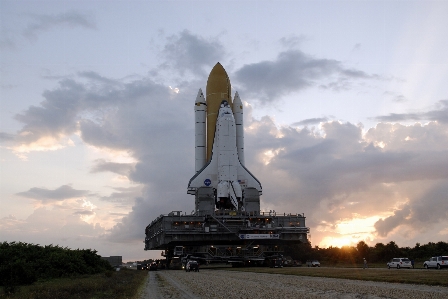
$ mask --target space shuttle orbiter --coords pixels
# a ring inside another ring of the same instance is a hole
[[[195,195],[195,213],[202,214],[210,213],[217,209],[224,209],[240,211],[257,214],[260,209],[260,196],[262,192],[261,183],[244,167],[244,145],[243,106],[237,91],[232,104],[230,81],[225,70],[219,62],[212,69],[207,82],[205,99],[200,88],[195,103],[195,169],[196,173],[190,180],[188,186],[188,194]]]

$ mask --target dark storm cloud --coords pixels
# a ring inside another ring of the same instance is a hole
[[[438,102],[436,109],[427,112],[415,113],[406,113],[400,114],[392,113],[388,115],[375,117],[374,119],[378,121],[389,122],[412,121],[438,121],[442,123],[448,123],[448,100],[442,100]]]
[[[194,199],[186,194],[187,181],[194,173],[194,160],[187,157],[194,157],[194,134],[193,127],[194,121],[192,105],[197,91],[195,87],[193,92],[185,89],[184,93],[175,94],[170,98],[169,94],[154,98],[150,101],[140,101],[138,105],[130,110],[121,108],[110,120],[111,125],[97,125],[97,129],[101,131],[105,130],[113,133],[117,140],[128,139],[133,156],[138,161],[128,177],[131,181],[145,185],[143,193],[139,196],[134,196],[135,201],[131,212],[120,221],[112,230],[109,239],[114,242],[128,242],[132,240],[142,240],[144,236],[142,229],[160,214],[169,212],[173,210],[192,211]],[[120,197],[117,193],[115,196]]]
[[[28,190],[28,191],[17,193],[16,195],[23,197],[39,200],[43,202],[58,201],[62,201],[66,199],[74,198],[78,197],[87,196],[90,192],[86,190],[77,190],[68,185],[63,185],[56,189],[52,190],[43,188],[39,188],[35,187]]]
[[[92,172],[109,171],[127,176],[132,182],[142,184],[149,190],[142,198],[140,190],[117,190],[110,195],[99,199],[110,202],[118,206],[127,208],[134,202],[133,210],[122,220],[126,225],[117,225],[112,231],[111,240],[116,241],[141,239],[141,227],[145,226],[151,218],[166,212],[166,209],[177,210],[192,210],[194,200],[185,201],[188,177],[194,174],[194,159],[184,159],[194,155],[193,108],[198,86],[192,89],[186,84],[180,93],[174,93],[166,86],[158,84],[147,78],[135,80],[126,83],[122,80],[113,80],[92,72],[81,72],[78,79],[65,79],[60,81],[58,87],[44,92],[44,100],[40,106],[32,106],[15,118],[25,124],[15,137],[19,144],[27,144],[35,142],[44,137],[58,138],[79,132],[83,141],[96,147],[112,150],[125,150],[136,160],[137,164],[113,163],[98,159],[92,167]],[[19,195],[44,199],[44,194],[52,192],[45,189],[33,189]]]
[[[314,86],[336,90],[350,87],[350,80],[359,79],[377,79],[378,75],[369,75],[362,71],[354,69],[346,69],[341,62],[333,59],[317,59],[298,50],[289,50],[279,54],[276,60],[272,61],[264,61],[247,65],[244,66],[235,73],[235,77],[244,89],[242,93],[249,94],[259,98],[263,102],[271,102],[277,100],[278,97],[289,93],[299,91]]]
[[[168,87],[158,85],[147,79],[138,80],[127,83],[121,83],[98,75],[92,72],[82,73],[83,78],[90,78],[90,82],[84,83],[71,79],[64,79],[59,82],[59,87],[53,90],[48,90],[43,93],[44,100],[40,106],[31,106],[24,112],[16,115],[15,119],[23,123],[23,127],[17,136],[18,141],[25,143],[30,143],[49,136],[57,138],[62,135],[69,135],[78,130],[78,123],[83,133],[83,137],[86,141],[114,148],[124,148],[128,147],[127,138],[118,140],[113,130],[98,130],[99,126],[114,126],[108,122],[108,118],[118,106],[130,106],[142,99],[149,100],[153,97],[163,94],[168,98]]]
[[[127,139],[121,139],[118,133],[113,131],[113,124],[109,120],[105,120],[100,124],[88,119],[84,119],[80,121],[80,129],[82,133],[82,139],[87,143],[101,148],[122,149],[126,148],[126,146],[129,143]]]
[[[138,187],[132,187],[128,188],[112,188],[115,190],[109,195],[100,197],[99,199],[103,201],[114,203],[116,207],[129,207],[129,205],[133,202],[135,198],[141,195],[142,188]]]
[[[180,194],[178,194],[169,190],[158,190],[158,193],[144,193],[144,196],[136,198],[132,211],[122,218],[121,222],[114,226],[108,239],[113,242],[124,243],[144,240],[145,236],[144,229],[149,224],[157,217],[162,214],[167,214],[172,211],[183,211],[183,213],[187,212],[188,214],[194,210],[194,197],[186,194],[186,188],[187,184],[185,183]],[[173,184],[172,188],[177,189],[177,187]]]
[[[118,223],[112,228],[111,233],[108,238],[110,241],[118,243],[124,243],[131,242],[139,240],[144,240],[145,236],[144,233],[144,229],[154,218],[158,216],[154,211],[155,206],[150,204],[150,202],[141,197],[135,199],[135,205],[132,207],[132,211],[122,218],[120,222]]]
[[[145,185],[145,192],[139,196],[122,190],[118,190],[109,196],[100,199],[117,203],[133,200],[134,204],[131,212],[126,216],[113,229],[108,239],[115,242],[124,242],[143,239],[142,230],[154,217],[172,210],[191,210],[193,206],[193,199],[189,200],[186,190],[188,179],[194,172],[194,160],[184,158],[194,156],[193,133],[193,110],[194,100],[197,90],[191,91],[185,88],[184,93],[170,94],[167,88],[162,91],[152,93],[131,105],[121,105],[102,122],[98,122],[83,120],[80,126],[83,140],[98,147],[117,148],[117,145],[126,144],[134,159],[138,160],[128,176],[131,181]],[[99,163],[100,169],[121,171],[111,164]]]
[[[448,138],[446,125],[434,122],[426,125],[416,124],[409,126],[394,124],[381,124],[363,134],[363,127],[348,123],[330,122],[322,122],[319,132],[312,128],[293,129],[286,127],[276,128],[275,124],[263,119],[252,121],[245,137],[246,159],[249,168],[263,184],[263,206],[274,207],[276,211],[307,212],[307,224],[313,228],[316,235],[316,228],[323,220],[327,223],[335,223],[345,218],[350,219],[357,215],[363,218],[396,211],[396,215],[378,222],[376,228],[379,237],[386,236],[395,228],[404,225],[415,230],[419,227],[429,229],[446,218],[446,197],[437,185],[448,186]],[[430,221],[424,221],[424,215],[430,215],[429,208],[440,205],[441,211]],[[409,210],[395,208],[397,203],[409,200]],[[272,155],[268,164],[261,164],[266,152]],[[427,190],[423,196],[417,194],[422,190]],[[406,219],[412,217],[412,224]]]
[[[418,200],[411,202],[411,216],[408,220],[412,227],[418,230],[425,230],[431,227],[427,224],[435,224],[442,220],[448,219],[448,185],[446,181],[441,181],[435,184],[435,186],[418,198]]]
[[[323,125],[326,134],[325,138],[315,137],[311,144],[299,146],[289,146],[282,150],[271,163],[273,167],[285,170],[295,177],[305,180],[321,180],[321,184],[316,182],[322,191],[327,190],[327,197],[335,196],[339,192],[351,192],[357,189],[365,189],[371,184],[411,181],[444,179],[448,179],[448,158],[446,150],[438,150],[414,151],[413,145],[408,145],[406,151],[404,146],[399,150],[385,150],[378,148],[369,149],[370,144],[363,140],[362,129],[350,124],[341,124],[333,122]]]
[[[384,219],[381,219],[374,224],[377,234],[382,237],[386,237],[388,233],[400,225],[403,224],[406,219],[409,215],[410,211],[409,206],[407,206],[403,208],[403,209],[395,211],[393,216],[388,217],[383,220]]]
[[[110,195],[100,199],[124,206],[134,203],[132,211],[117,224],[112,231],[109,239],[114,242],[125,242],[142,239],[142,230],[154,217],[172,210],[192,210],[194,201],[186,193],[186,185],[189,177],[193,175],[194,169],[194,160],[184,158],[194,156],[193,107],[197,89],[190,90],[186,86],[181,94],[170,93],[169,89],[153,85],[148,89],[141,86],[138,81],[134,81],[119,89],[125,96],[99,121],[92,119],[81,119],[79,128],[84,141],[95,146],[113,149],[120,148],[126,148],[138,162],[134,165],[123,165],[102,161],[97,161],[92,170],[99,171],[111,171],[122,174],[130,170],[126,175],[132,182],[143,184],[146,190],[142,195],[141,191],[123,190],[117,190]]]
[[[207,40],[200,36],[192,34],[187,30],[183,30],[180,34],[171,36],[168,39],[167,43],[164,48],[163,53],[167,61],[163,66],[173,68],[182,75],[186,72],[190,72],[198,75],[205,76],[210,71],[211,67],[223,58],[225,54],[225,47],[217,40]]]
[[[81,98],[81,94],[85,92],[84,86],[77,83],[72,80],[65,80],[60,83],[60,89],[53,91],[45,91],[43,95],[46,99],[40,106],[31,106],[23,113],[15,115],[15,119],[25,124],[20,132],[27,134],[21,134],[19,139],[23,142],[32,142],[37,140],[42,137],[47,136],[56,137],[60,134],[72,134],[76,129],[75,118],[80,109],[79,104]]]
[[[47,15],[41,15],[31,14],[29,15],[33,20],[26,28],[23,32],[24,36],[34,39],[41,32],[50,30],[56,27],[63,26],[74,28],[75,27],[80,27],[88,29],[95,29],[96,25],[94,20],[92,16],[75,11],[70,11],[63,13],[59,14]]]
[[[134,199],[133,198],[132,196],[135,194],[130,194],[131,196],[128,196],[130,195],[122,192],[114,192],[109,195],[100,197],[100,200],[115,203],[121,203],[128,202]]]
[[[375,223],[376,230],[379,236],[385,237],[391,233],[395,229],[402,225],[406,225],[411,227],[418,232],[425,232],[427,231],[441,220],[446,220],[448,216],[448,186],[445,184],[437,184],[422,196],[411,202],[400,209],[395,211],[393,215],[383,219],[381,219]]]
[[[425,114],[426,117],[430,120],[434,120],[438,121],[442,123],[448,124],[448,100],[441,100],[437,105],[439,109],[433,110],[426,113]]]

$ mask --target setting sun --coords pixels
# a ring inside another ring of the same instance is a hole
[[[321,241],[317,245],[322,248],[332,247],[355,246],[360,240],[370,240],[374,238],[374,224],[381,217],[377,216],[374,216],[366,218],[360,218],[344,219],[340,220],[333,225],[323,222],[315,229],[324,235]],[[334,236],[329,236],[330,233]]]
[[[354,245],[353,241],[354,240],[347,237],[334,238],[332,237],[324,237],[320,243],[318,247],[327,248],[331,246],[334,247],[338,247],[340,248],[344,246],[349,246]]]

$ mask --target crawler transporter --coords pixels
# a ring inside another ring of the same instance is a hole
[[[303,213],[278,213],[274,211],[260,212],[260,197],[262,193],[261,183],[245,166],[244,153],[243,104],[237,92],[232,101],[230,81],[222,65],[218,63],[212,70],[208,78],[205,98],[200,88],[195,103],[195,173],[188,183],[187,193],[195,196],[195,209],[190,215],[177,210],[165,215],[161,215],[146,227],[145,250],[163,250],[162,254],[166,259],[169,268],[180,268],[190,260],[196,260],[201,264],[220,262],[230,263],[234,266],[269,265],[271,260],[281,258],[285,246],[307,241],[309,230],[305,225],[305,217]]]

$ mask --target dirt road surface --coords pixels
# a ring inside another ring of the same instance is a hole
[[[432,286],[364,281],[314,277],[242,272],[206,269],[199,272],[187,272],[179,270],[170,270],[149,272],[145,287],[141,295],[141,299],[166,299],[171,298],[175,299],[236,298],[246,299],[253,298],[261,299],[286,298],[342,298],[346,299],[359,298],[373,299],[380,298],[435,298],[448,298],[448,288]]]

